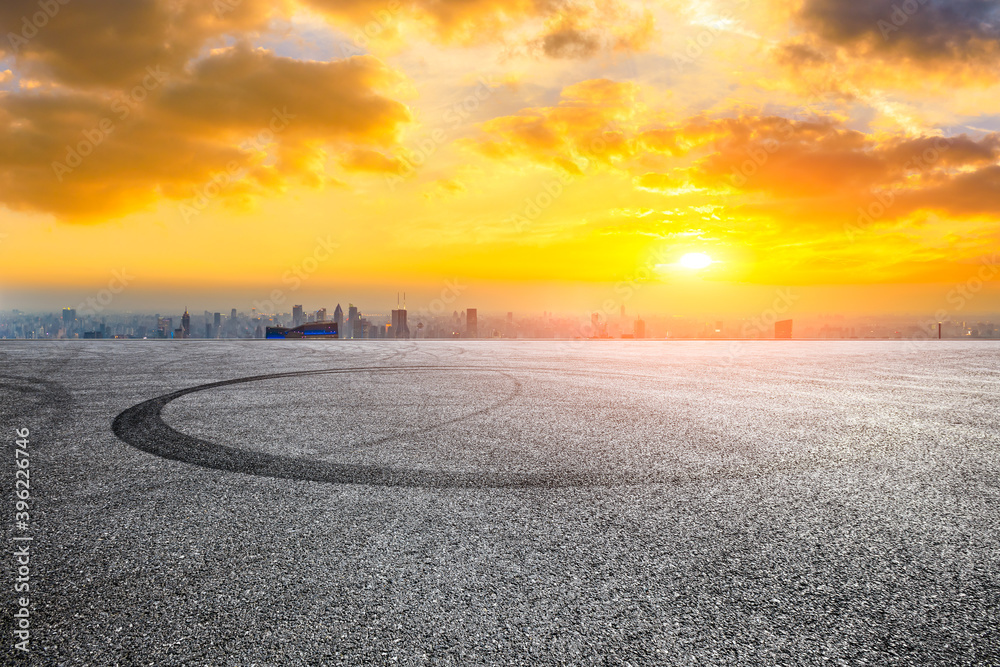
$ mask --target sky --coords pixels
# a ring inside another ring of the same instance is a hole
[[[1000,105],[1000,3],[983,0],[757,1],[499,0],[5,0],[0,6],[0,309],[56,308],[114,287],[114,308],[150,311],[187,306],[198,311],[304,303],[307,310],[353,301],[382,311],[406,290],[410,308],[435,303],[507,311],[641,310],[678,314],[758,313],[791,288],[800,312],[876,313],[1000,311]]]

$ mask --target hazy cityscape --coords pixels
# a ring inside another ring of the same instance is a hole
[[[267,327],[294,327],[313,322],[336,322],[341,339],[762,339],[781,338],[814,339],[868,339],[875,340],[939,338],[952,339],[1000,339],[1000,314],[986,314],[968,319],[949,319],[938,322],[931,316],[907,315],[864,316],[818,315],[796,316],[765,312],[753,317],[686,317],[661,314],[630,313],[623,305],[611,315],[605,311],[577,314],[546,312],[521,314],[513,311],[484,313],[475,308],[454,309],[450,312],[409,311],[402,307],[385,312],[368,312],[350,303],[344,308],[338,302],[334,308],[307,309],[304,305],[293,305],[292,312],[266,313],[236,309],[151,313],[119,312],[86,313],[76,308],[65,308],[60,312],[0,311],[0,339],[72,340],[77,339],[264,339]],[[791,330],[776,333],[775,325],[782,323]]]

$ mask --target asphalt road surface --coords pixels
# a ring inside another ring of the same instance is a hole
[[[16,650],[13,628],[4,633],[2,654],[10,664],[191,665],[399,664],[404,665],[1000,665],[1000,345],[986,342],[566,342],[427,341],[5,342],[0,345],[0,415],[6,452],[0,470],[5,496],[4,623],[17,611],[15,537],[30,537],[30,654]],[[15,524],[16,428],[29,428],[31,521]]]

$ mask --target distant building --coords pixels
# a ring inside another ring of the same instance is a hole
[[[282,327],[266,327],[266,339],[335,339],[339,338],[338,330],[335,323],[331,322],[313,322],[296,327],[291,329]],[[254,336],[259,337],[260,326]]]
[[[157,318],[157,334],[159,338],[170,338],[172,330],[172,318]]]
[[[348,338],[361,337],[354,335],[359,321],[359,311],[353,304],[349,304],[347,324],[345,328],[345,337]]]
[[[297,327],[304,322],[303,311],[303,305],[293,305],[293,325]]]
[[[338,331],[343,331],[343,311],[339,303],[338,303],[335,309],[334,314],[333,321],[336,323]]]
[[[351,338],[362,339],[365,337],[365,328],[368,323],[367,321],[356,307],[351,306],[348,312],[353,314],[353,317],[348,316],[351,321]]]
[[[236,308],[232,308],[231,312],[231,316],[230,316],[232,320],[236,320],[237,316],[237,310]]]
[[[402,339],[410,339],[410,334],[407,322],[407,310],[403,309],[391,310],[391,334],[393,338]]]
[[[217,330],[221,327],[221,313],[217,312],[215,312],[213,317],[214,321],[214,325]]]
[[[641,318],[637,318],[634,324],[634,338],[641,339],[645,337],[645,322]]]
[[[466,338],[478,338],[478,324],[477,309],[473,308],[466,309]]]
[[[72,325],[76,318],[76,313],[75,309],[71,308],[64,308],[62,311],[62,317],[64,325],[67,328]]]
[[[316,322],[321,322],[326,321],[327,317],[327,312],[326,308],[322,308],[317,311],[316,310],[315,319]]]
[[[792,339],[792,328],[793,320],[789,319],[775,322],[774,329],[775,333],[774,334],[775,339]]]
[[[182,317],[181,338],[190,338],[190,316],[186,308]]]

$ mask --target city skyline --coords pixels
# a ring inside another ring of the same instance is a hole
[[[604,339],[745,340],[760,339],[867,340],[1000,339],[1000,313],[962,318],[938,312],[941,317],[896,316],[852,317],[834,314],[793,316],[793,300],[779,300],[756,316],[721,319],[707,317],[695,318],[659,313],[630,313],[623,304],[616,309],[583,313],[531,312],[526,313],[483,311],[469,306],[449,312],[409,311],[401,307],[385,313],[367,311],[349,302],[346,317],[339,302],[331,315],[328,307],[313,309],[295,303],[289,311],[269,313],[232,309],[228,312],[204,310],[202,314],[140,313],[110,311],[99,313],[67,307],[56,313],[0,312],[0,339],[240,339],[281,337],[285,331],[310,329],[314,334],[345,339]]]

